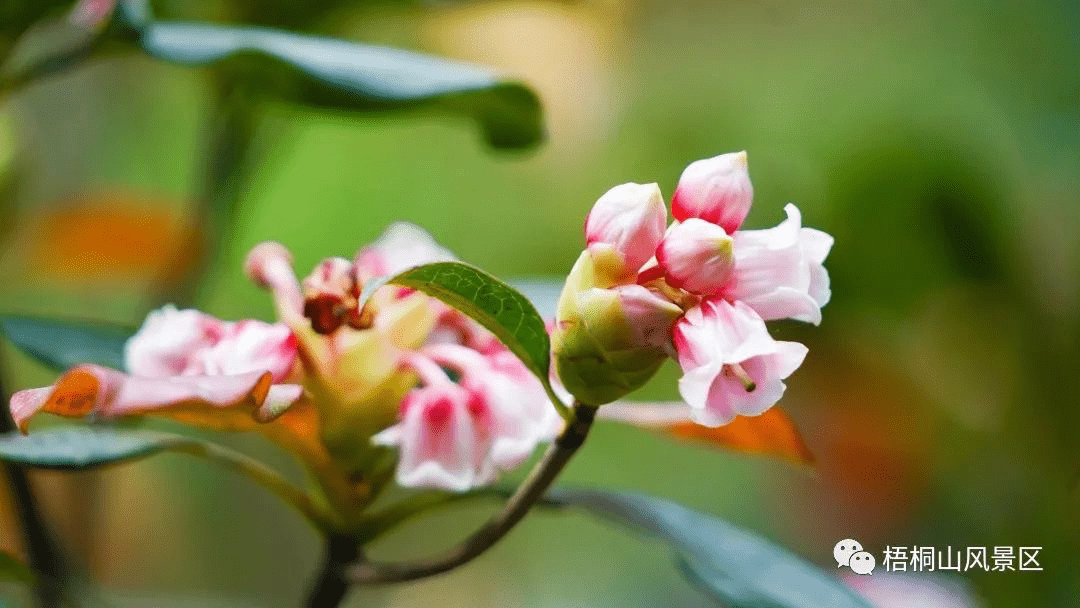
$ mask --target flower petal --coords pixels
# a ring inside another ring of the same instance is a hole
[[[610,247],[619,255],[624,265],[622,274],[633,275],[653,256],[663,235],[667,217],[667,211],[657,184],[626,183],[613,187],[598,199],[587,217],[585,227],[587,242],[591,250],[598,245]]]
[[[725,154],[691,163],[682,173],[672,200],[672,214],[679,222],[695,217],[717,225],[730,233],[739,228],[749,211],[753,192],[747,168],[747,157],[745,151]]]
[[[292,256],[288,249],[276,242],[268,241],[257,245],[250,250],[245,262],[245,271],[254,283],[272,292],[278,318],[291,325],[301,320],[304,299],[296,276],[292,267]]]
[[[146,414],[177,414],[187,420],[192,413],[215,412],[210,419],[224,411],[241,411],[251,419],[266,400],[272,384],[272,375],[268,372],[256,372],[227,376],[178,376],[167,378],[152,378],[132,376],[97,365],[82,365],[68,371],[51,387],[21,391],[12,396],[11,413],[20,430],[25,432],[31,417],[36,413],[45,412],[67,417],[78,417],[93,413],[107,418]],[[218,420],[208,426],[218,427]]]

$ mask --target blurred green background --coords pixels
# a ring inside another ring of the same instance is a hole
[[[802,208],[805,222],[837,237],[828,262],[834,293],[820,328],[781,323],[773,333],[811,347],[781,404],[796,420],[820,463],[812,475],[777,462],[676,443],[630,429],[601,426],[563,481],[639,490],[673,499],[762,532],[830,571],[834,542],[851,536],[879,556],[886,546],[1041,546],[1043,572],[963,573],[984,606],[1075,606],[1080,590],[1080,340],[1080,13],[1075,3],[948,0],[938,2],[633,0],[440,2],[155,2],[161,16],[261,23],[429,52],[501,68],[535,87],[544,103],[549,140],[530,153],[492,153],[467,120],[429,116],[347,118],[272,106],[259,126],[264,155],[194,303],[220,318],[272,317],[271,301],[245,279],[240,265],[250,245],[272,238],[292,248],[300,274],[326,255],[350,256],[395,220],[415,221],[464,259],[503,277],[564,275],[583,246],[581,226],[592,201],[617,182],[658,182],[667,197],[689,161],[746,148],[756,193],[748,227],[774,226],[789,200]],[[13,207],[0,222],[0,303],[5,311],[137,322],[156,303],[146,287],[181,250],[202,166],[209,93],[206,73],[121,55],[23,89],[0,107],[0,165],[11,154]],[[134,605],[296,605],[317,565],[318,538],[289,508],[244,479],[183,456],[165,456],[99,473],[34,475],[50,516],[79,560],[115,597]],[[663,546],[582,516],[535,514],[495,549],[461,570],[431,581],[353,594],[353,606],[645,607],[710,605],[678,577]],[[433,552],[464,536],[492,507],[482,504],[451,510],[402,530],[377,548],[381,555],[402,557]],[[53,375],[5,345],[7,388],[42,386]],[[677,369],[665,369],[640,397],[674,399]],[[290,460],[254,438],[236,437],[235,444],[288,469]],[[0,547],[17,548],[8,525],[0,528]]]

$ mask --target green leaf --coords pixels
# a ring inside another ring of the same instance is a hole
[[[164,61],[189,66],[221,66],[242,77],[245,84],[255,83],[261,95],[326,110],[357,112],[414,109],[455,113],[472,117],[480,123],[488,143],[499,148],[520,148],[534,145],[544,138],[540,103],[536,94],[524,85],[503,79],[492,70],[407,51],[258,27],[176,22],[150,22],[140,29],[138,44],[147,54]]]
[[[31,585],[36,584],[36,575],[29,567],[8,553],[0,550],[0,582],[16,582]]]
[[[543,501],[549,505],[578,507],[637,529],[652,533],[671,544],[683,558],[680,566],[693,582],[729,608],[873,608],[868,603],[835,579],[822,573],[818,568],[764,538],[716,518],[690,509],[673,502],[640,494],[604,491],[558,489],[548,493]]]
[[[44,364],[57,370],[63,370],[82,363],[95,363],[116,369],[124,369],[123,355],[125,342],[136,331],[132,328],[101,323],[24,317],[0,317],[0,330],[20,349]]]
[[[472,318],[490,331],[539,378],[551,398],[558,404],[562,402],[554,394],[549,381],[550,357],[550,342],[544,321],[528,298],[503,281],[471,265],[454,261],[445,261],[416,266],[393,276],[366,282],[359,301],[362,308],[374,292],[383,285],[394,284],[418,290],[442,301]]]
[[[81,470],[148,457],[163,451],[197,445],[200,441],[177,435],[148,431],[74,426],[22,435],[13,433],[0,436],[0,459],[35,468],[62,470]]]

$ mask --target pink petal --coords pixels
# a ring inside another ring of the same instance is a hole
[[[656,252],[657,261],[670,285],[698,294],[709,295],[718,294],[728,280],[734,265],[733,240],[721,227],[696,218],[691,218],[679,224],[675,224],[668,230]]]
[[[753,192],[747,168],[746,152],[725,154],[691,163],[682,173],[672,201],[672,214],[679,222],[692,218],[698,218],[717,225],[731,233],[739,228],[749,211]]]
[[[155,413],[167,413],[172,410],[239,409],[248,411],[254,415],[257,409],[264,404],[272,384],[272,375],[266,371],[227,376],[178,376],[166,378],[152,378],[132,376],[97,365],[82,365],[68,371],[51,387],[18,392],[12,398],[12,415],[21,431],[25,432],[30,418],[40,411],[68,417],[79,417],[92,413],[108,418]]]
[[[303,298],[299,284],[292,267],[292,256],[288,249],[279,243],[268,241],[257,245],[250,250],[245,262],[245,271],[256,284],[271,291],[279,319],[289,323],[295,322],[302,316]]]
[[[228,324],[196,310],[177,310],[173,305],[168,305],[149,314],[140,330],[124,345],[125,367],[132,373],[141,376],[160,377],[203,372],[198,354],[219,341],[228,329]]]
[[[604,245],[612,248],[622,259],[627,274],[634,274],[652,257],[663,235],[667,215],[662,196],[656,184],[645,184],[627,183],[612,188],[599,198],[587,216],[585,228],[588,246]]]
[[[373,244],[362,249],[354,259],[360,284],[372,278],[396,274],[414,266],[439,261],[447,261],[457,259],[450,251],[438,245],[428,232],[410,223],[400,222],[390,225]]]
[[[822,264],[832,243],[832,237],[822,232],[801,227],[801,217],[797,208],[790,204],[784,207],[789,218],[772,229],[740,231],[734,235],[735,269],[723,295],[726,299],[744,301],[766,320],[792,318],[816,324],[821,320],[820,309],[830,297],[828,275]]]

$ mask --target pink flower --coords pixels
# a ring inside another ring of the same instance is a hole
[[[199,359],[200,353],[216,344],[226,333],[226,323],[197,310],[177,310],[173,305],[168,305],[149,314],[142,327],[125,345],[125,366],[133,374],[150,377],[163,377],[201,373],[202,363]]]
[[[275,381],[281,381],[289,374],[296,356],[297,342],[286,325],[247,320],[233,323],[222,321],[196,310],[178,310],[170,304],[149,314],[143,326],[125,345],[125,366],[132,375],[148,378],[164,378],[173,376],[245,374],[251,372],[270,372]]]
[[[722,227],[730,234],[739,228],[749,211],[752,199],[752,187],[747,168],[747,157],[744,151],[725,154],[691,163],[682,173],[672,200],[672,213],[676,220],[683,221],[692,218],[698,218]]]
[[[663,234],[668,214],[657,184],[644,184],[628,183],[613,187],[598,199],[587,217],[585,228],[589,251],[614,251],[622,261],[622,274],[634,274],[653,256]]]
[[[401,405],[399,423],[372,437],[372,443],[399,448],[396,482],[405,487],[431,487],[460,492],[491,483],[504,471],[520,465],[532,452],[539,442],[550,440],[558,430],[560,421],[535,377],[518,375],[516,368],[505,369],[506,361],[494,361],[465,346],[439,343],[408,359],[408,364],[420,377],[424,386],[411,390]],[[440,364],[461,373],[460,383],[452,382]]]
[[[712,295],[720,292],[730,276],[734,266],[733,239],[721,227],[697,218],[692,218],[672,226],[667,232],[656,253],[657,260],[669,285],[697,294]]]
[[[725,300],[745,302],[765,320],[791,318],[816,324],[821,322],[821,308],[830,300],[829,278],[823,264],[833,243],[833,237],[821,231],[802,227],[800,213],[795,205],[789,204],[784,207],[788,218],[777,227],[761,230],[748,230],[736,232],[734,236],[735,267],[731,278],[723,293]]]
[[[213,346],[198,351],[195,356],[200,365],[199,373],[207,375],[226,375],[246,373],[256,371],[270,371],[275,382],[282,382],[290,375],[297,353],[297,341],[289,328],[282,324],[271,324],[256,320],[244,320],[227,324],[224,334]]]
[[[785,389],[783,380],[799,367],[807,352],[806,347],[798,343],[776,341],[769,335],[763,320],[749,307],[741,302],[733,304],[723,300],[707,300],[690,310],[677,323],[674,332],[674,341],[683,375],[679,382],[679,391],[685,401],[693,408],[695,421],[707,426],[718,426],[728,423],[737,415],[755,416],[764,412],[780,399]]]

